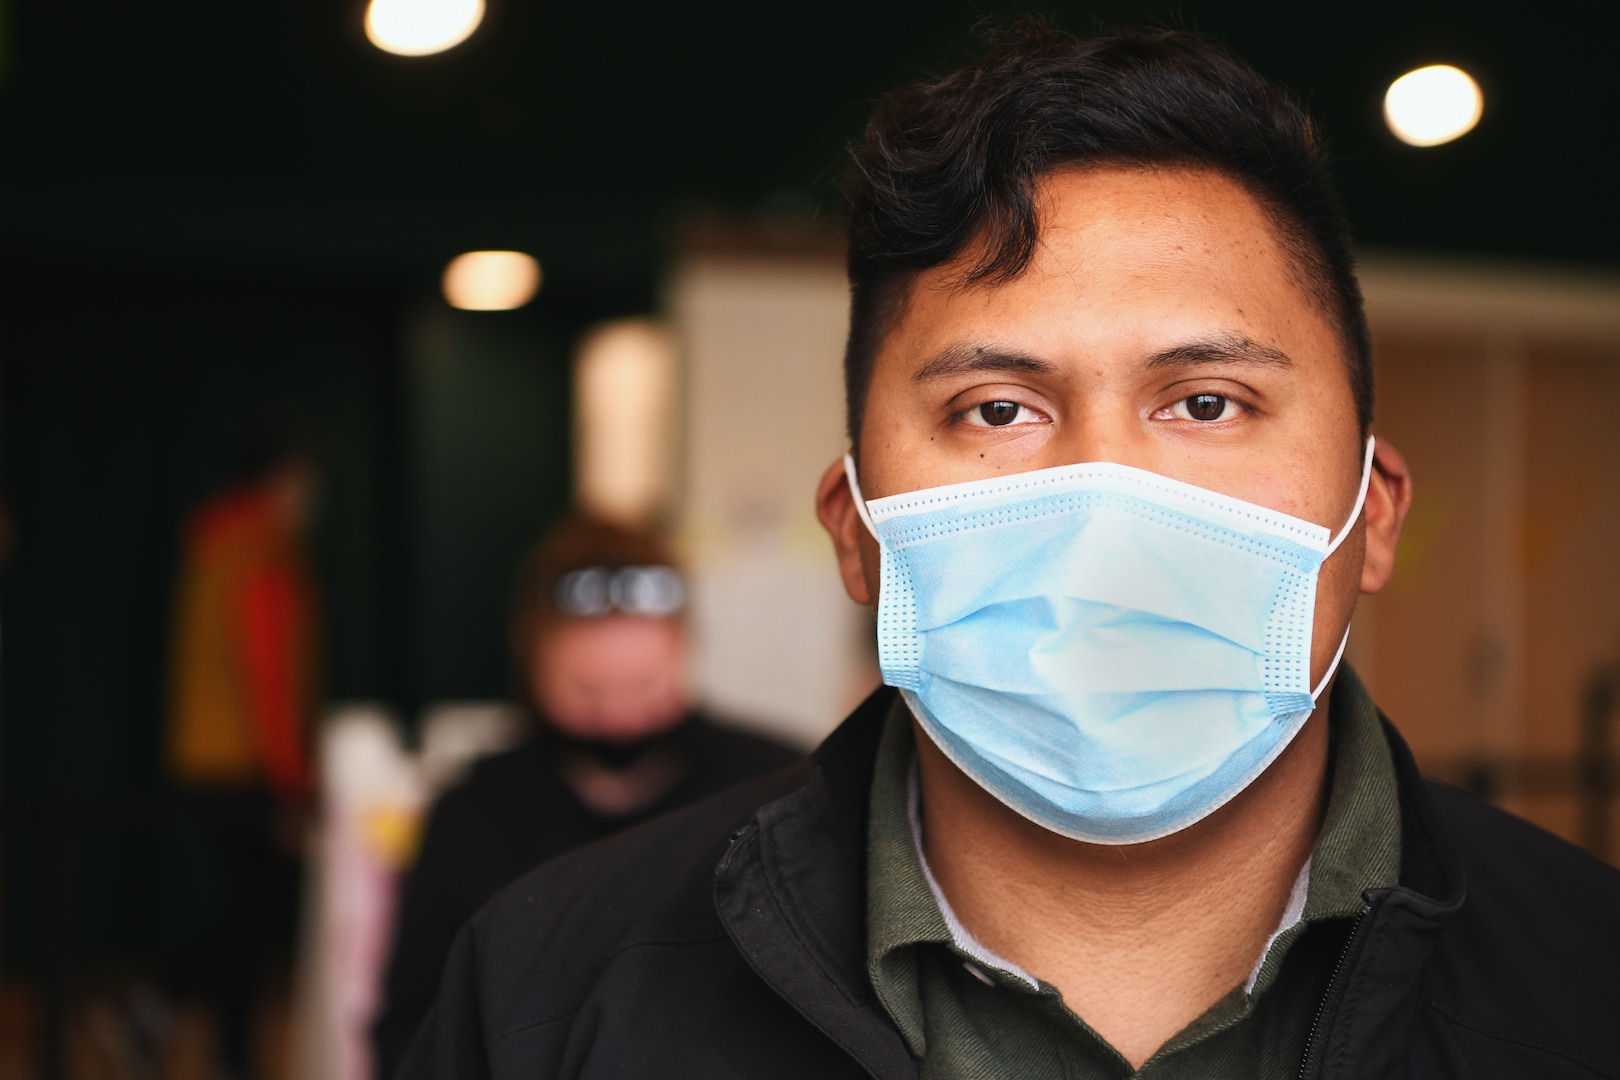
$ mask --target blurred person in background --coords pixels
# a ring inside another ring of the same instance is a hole
[[[694,703],[689,678],[689,634],[685,620],[686,588],[668,543],[654,532],[576,515],[559,522],[533,549],[518,574],[511,633],[520,702],[527,714],[529,734],[518,748],[478,761],[467,780],[445,794],[431,810],[418,859],[403,885],[394,949],[386,973],[383,1008],[373,1030],[377,1075],[390,1076],[436,996],[445,958],[457,931],[501,886],[552,857],[793,762],[798,756],[774,743],[717,724]]]
[[[217,1025],[218,1057],[223,1076],[249,1076],[268,1051],[254,1042],[262,1007],[286,995],[301,898],[303,831],[313,790],[309,743],[311,723],[319,700],[316,669],[317,595],[304,547],[319,483],[313,459],[292,435],[265,424],[243,438],[229,484],[194,510],[184,527],[173,623],[169,712],[164,746],[169,773],[179,791],[182,811],[169,835],[168,930],[171,988],[185,1004],[203,1007]]]

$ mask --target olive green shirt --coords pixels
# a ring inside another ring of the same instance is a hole
[[[1331,698],[1332,750],[1329,799],[1320,836],[1292,894],[1284,920],[1248,978],[1168,1041],[1135,1073],[1126,1059],[1064,1004],[1059,991],[985,949],[957,920],[928,870],[922,852],[910,711],[898,697],[881,739],[871,794],[868,866],[868,971],[874,990],[919,1063],[923,1080],[990,1077],[1081,1080],[1128,1077],[1262,1080],[1297,1076],[1318,1008],[1353,921],[1363,908],[1362,891],[1396,884],[1400,859],[1399,814],[1394,766],[1374,705],[1352,671],[1342,667]]]

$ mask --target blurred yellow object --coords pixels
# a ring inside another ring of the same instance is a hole
[[[459,309],[481,311],[511,310],[527,304],[538,291],[541,281],[541,268],[533,257],[522,252],[493,250],[468,252],[458,256],[448,264],[443,274],[442,287],[447,302]]]
[[[371,0],[365,16],[365,28],[368,39],[378,48],[397,55],[412,56],[430,55],[446,50],[466,40],[480,24],[484,13],[484,0]]]
[[[421,813],[417,808],[394,802],[373,802],[360,809],[357,833],[363,850],[385,867],[396,870],[403,869],[414,860],[421,835]]]
[[[230,490],[204,503],[188,520],[177,587],[169,678],[170,694],[166,752],[172,775],[188,787],[243,787],[266,783],[281,796],[300,797],[310,788],[305,732],[316,700],[315,592],[300,546],[281,518],[273,495],[251,490]]]
[[[1435,146],[1455,139],[1473,129],[1482,116],[1483,98],[1478,83],[1464,71],[1449,65],[1432,65],[1409,72],[1392,82],[1385,98],[1385,119],[1395,135],[1408,144],[1420,147]]]

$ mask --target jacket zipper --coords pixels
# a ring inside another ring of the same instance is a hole
[[[1347,960],[1360,939],[1372,909],[1370,905],[1364,905],[1340,954],[1327,988],[1313,1020],[1307,1039],[1307,1049],[1299,1070],[1299,1080],[1309,1080],[1320,1071],[1322,1055],[1325,1051],[1327,1032],[1322,1023],[1331,1008],[1335,1008],[1344,991],[1339,981]]]

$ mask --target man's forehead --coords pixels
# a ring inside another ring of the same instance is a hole
[[[1037,181],[1036,196],[1038,240],[1031,266],[1050,265],[1055,255],[1083,259],[1100,247],[1129,243],[1134,258],[1154,257],[1185,260],[1217,250],[1269,251],[1281,256],[1285,245],[1278,224],[1262,200],[1243,183],[1208,169],[1178,166],[1153,168],[1105,167],[1054,170]]]
[[[1032,273],[1083,270],[1088,250],[1099,252],[1118,243],[1130,243],[1137,258],[1151,256],[1150,246],[1157,241],[1165,258],[1189,258],[1195,243],[1212,244],[1251,255],[1269,253],[1284,261],[1292,255],[1286,222],[1244,183],[1214,170],[1191,166],[1113,165],[1057,168],[1039,176],[1033,193],[1035,242],[1027,260],[1006,264],[999,260],[1018,238],[1004,234],[993,221],[983,223],[963,247],[943,262],[913,271],[902,278],[890,317],[903,318],[911,298],[926,291],[943,297],[983,295],[1023,283]]]
[[[915,273],[897,299],[888,344],[897,336],[913,338],[905,352],[909,376],[922,382],[971,370],[1041,373],[1043,357],[973,330],[1007,322],[1048,330],[1076,309],[1099,315],[1129,309],[1143,318],[1185,322],[1191,304],[1222,302],[1246,318],[1226,326],[1203,326],[1146,349],[1150,363],[1162,366],[1208,361],[1277,364],[1297,360],[1275,335],[1263,331],[1264,313],[1281,304],[1295,322],[1300,302],[1312,309],[1312,321],[1333,335],[1332,321],[1272,212],[1242,184],[1212,170],[1187,167],[1108,167],[1054,170],[1041,178],[1039,236],[1032,259],[1015,272],[974,279],[973,270],[993,257],[983,238],[947,263]],[[1065,277],[1059,288],[1049,287],[1052,277]],[[922,350],[918,338],[935,338]]]

